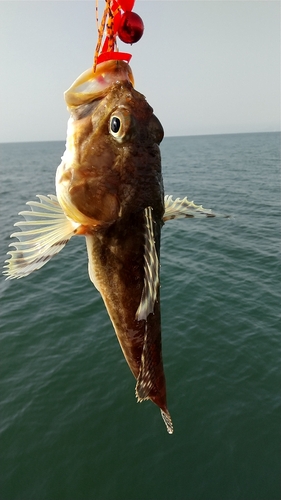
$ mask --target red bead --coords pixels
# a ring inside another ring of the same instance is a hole
[[[131,44],[135,43],[142,37],[144,29],[144,25],[142,20],[139,15],[133,12],[127,11],[121,16],[119,27],[118,30],[118,35],[121,40],[125,43]]]
[[[119,0],[118,2],[120,6],[123,11],[131,11],[133,8],[135,1],[136,0]]]

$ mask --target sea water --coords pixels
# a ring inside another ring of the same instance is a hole
[[[280,133],[165,138],[161,147],[165,193],[187,198],[217,213],[230,214],[231,218],[171,220],[163,226],[161,250],[161,290],[163,355],[167,382],[168,402],[174,425],[174,435],[168,435],[157,407],[150,402],[137,403],[134,390],[135,382],[125,361],[101,298],[88,277],[84,237],[75,238],[42,269],[21,280],[0,280],[1,305],[0,368],[1,405],[0,422],[0,499],[8,500],[280,500],[280,294]],[[4,262],[14,223],[22,218],[16,214],[25,208],[26,201],[36,200],[36,194],[55,194],[55,172],[64,150],[64,142],[0,144],[1,180],[1,230],[0,255]]]

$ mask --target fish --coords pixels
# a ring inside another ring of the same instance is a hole
[[[5,261],[4,275],[9,279],[19,279],[41,268],[55,255],[62,250],[73,236],[85,236],[88,257],[88,270],[90,279],[101,295],[115,331],[123,354],[136,382],[135,391],[138,403],[149,399],[159,408],[169,434],[173,434],[173,423],[167,406],[166,385],[163,365],[161,340],[160,281],[160,243],[162,227],[168,220],[195,217],[215,217],[212,211],[183,199],[164,194],[161,166],[160,144],[164,135],[163,127],[144,96],[135,89],[132,71],[128,63],[121,60],[110,60],[98,64],[95,73],[91,67],[80,76],[65,93],[65,99],[70,115],[67,130],[66,148],[56,172],[56,195],[37,195],[38,201],[27,202],[29,209],[18,213],[24,218],[15,224],[20,230],[10,236],[19,240],[9,244],[15,249],[8,252],[10,258]]]

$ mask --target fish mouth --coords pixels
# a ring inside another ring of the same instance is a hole
[[[105,96],[108,89],[112,84],[123,81],[129,81],[134,87],[134,80],[131,68],[127,62],[111,60],[103,63],[99,64],[95,72],[91,68],[82,73],[74,82],[68,90],[64,94],[65,101],[70,111],[78,106],[92,102]]]

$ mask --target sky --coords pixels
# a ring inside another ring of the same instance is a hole
[[[133,46],[119,43],[119,49],[133,54],[131,65],[134,75],[136,89],[145,95],[164,128],[166,136],[280,131],[280,1],[206,0],[136,0],[134,10],[142,17],[145,27],[143,38]],[[0,142],[13,142],[65,140],[68,115],[62,94],[81,73],[92,65],[97,36],[95,13],[95,0],[27,1],[0,1],[0,63],[1,71],[0,114]],[[104,5],[103,0],[99,0],[100,11]]]

